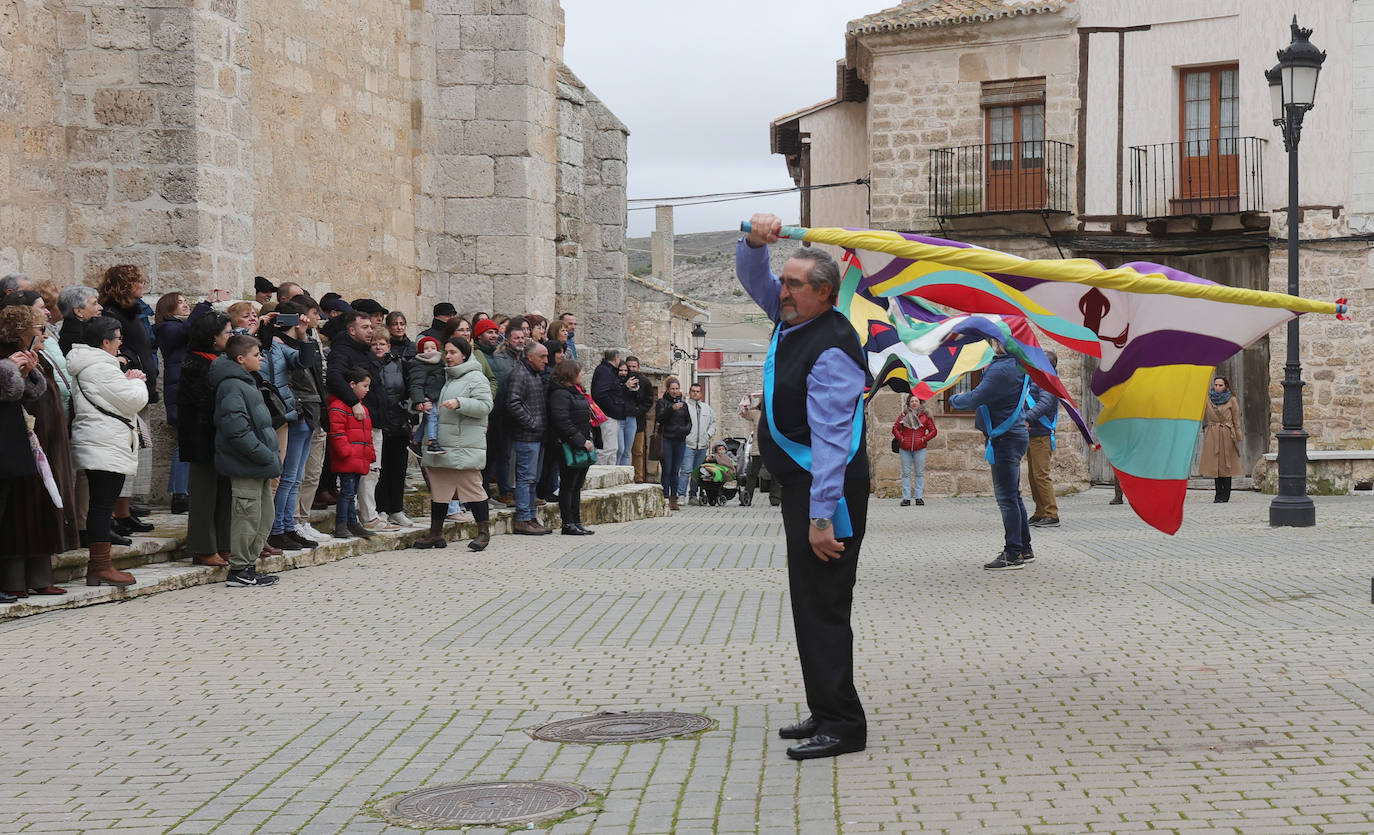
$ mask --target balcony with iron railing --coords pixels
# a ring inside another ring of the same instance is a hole
[[[1133,215],[1147,219],[1244,213],[1264,211],[1263,153],[1265,140],[1255,137],[1233,137],[1155,144],[1129,147],[1128,160],[1132,201],[1130,210]]]
[[[1045,213],[1069,213],[1073,211],[1071,189],[1073,161],[1073,145],[1053,140],[1034,140],[931,149],[928,187],[930,216],[941,218],[1020,212]]]

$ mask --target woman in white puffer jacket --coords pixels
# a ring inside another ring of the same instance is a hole
[[[122,336],[119,322],[110,317],[97,317],[86,322],[85,343],[73,345],[67,357],[75,415],[71,431],[73,466],[86,472],[89,489],[87,532],[90,555],[87,576],[87,585],[129,585],[136,582],[132,575],[114,569],[110,555],[111,515],[126,478],[137,473],[139,444],[136,417],[148,402],[148,390],[143,373],[137,370],[123,371],[118,356]]]

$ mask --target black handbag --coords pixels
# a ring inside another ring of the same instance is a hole
[[[661,435],[657,430],[649,437],[648,444],[648,459],[661,462],[663,454],[663,440]]]
[[[898,438],[894,437],[891,442],[891,449],[893,453],[897,453],[901,451],[900,442]]]
[[[259,380],[257,387],[262,395],[271,416],[272,425],[274,429],[281,427],[287,423],[286,415],[288,410],[284,400],[281,395],[271,383]]]

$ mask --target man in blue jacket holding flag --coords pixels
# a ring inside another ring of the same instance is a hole
[[[984,565],[987,570],[1019,570],[1035,559],[1031,546],[1029,522],[1020,491],[1020,463],[1027,450],[1029,438],[1024,414],[1031,381],[1015,358],[1005,352],[1000,344],[993,343],[997,355],[984,370],[977,386],[969,392],[952,396],[949,401],[951,407],[958,410],[976,410],[975,424],[987,438],[985,455],[991,467],[994,491],[1004,526],[1004,549],[993,561]]]
[[[788,757],[799,760],[828,757],[865,749],[866,718],[854,684],[851,613],[858,555],[865,529],[869,486],[869,466],[864,440],[863,394],[868,381],[864,354],[853,326],[834,306],[841,283],[838,264],[827,253],[815,248],[799,249],[786,263],[779,278],[770,272],[768,245],[778,242],[782,221],[770,214],[756,214],[737,245],[736,266],[741,285],[776,325],[764,369],[764,392],[758,435],[762,461],[782,487],[782,509],[793,619],[810,717],[779,729],[780,737],[803,741],[787,750]]]

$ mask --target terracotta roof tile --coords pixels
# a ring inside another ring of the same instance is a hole
[[[848,35],[854,35],[912,28],[920,28],[971,22],[981,22],[1014,15],[1025,15],[1056,12],[1076,0],[908,0],[900,5],[851,21],[847,27]]]

